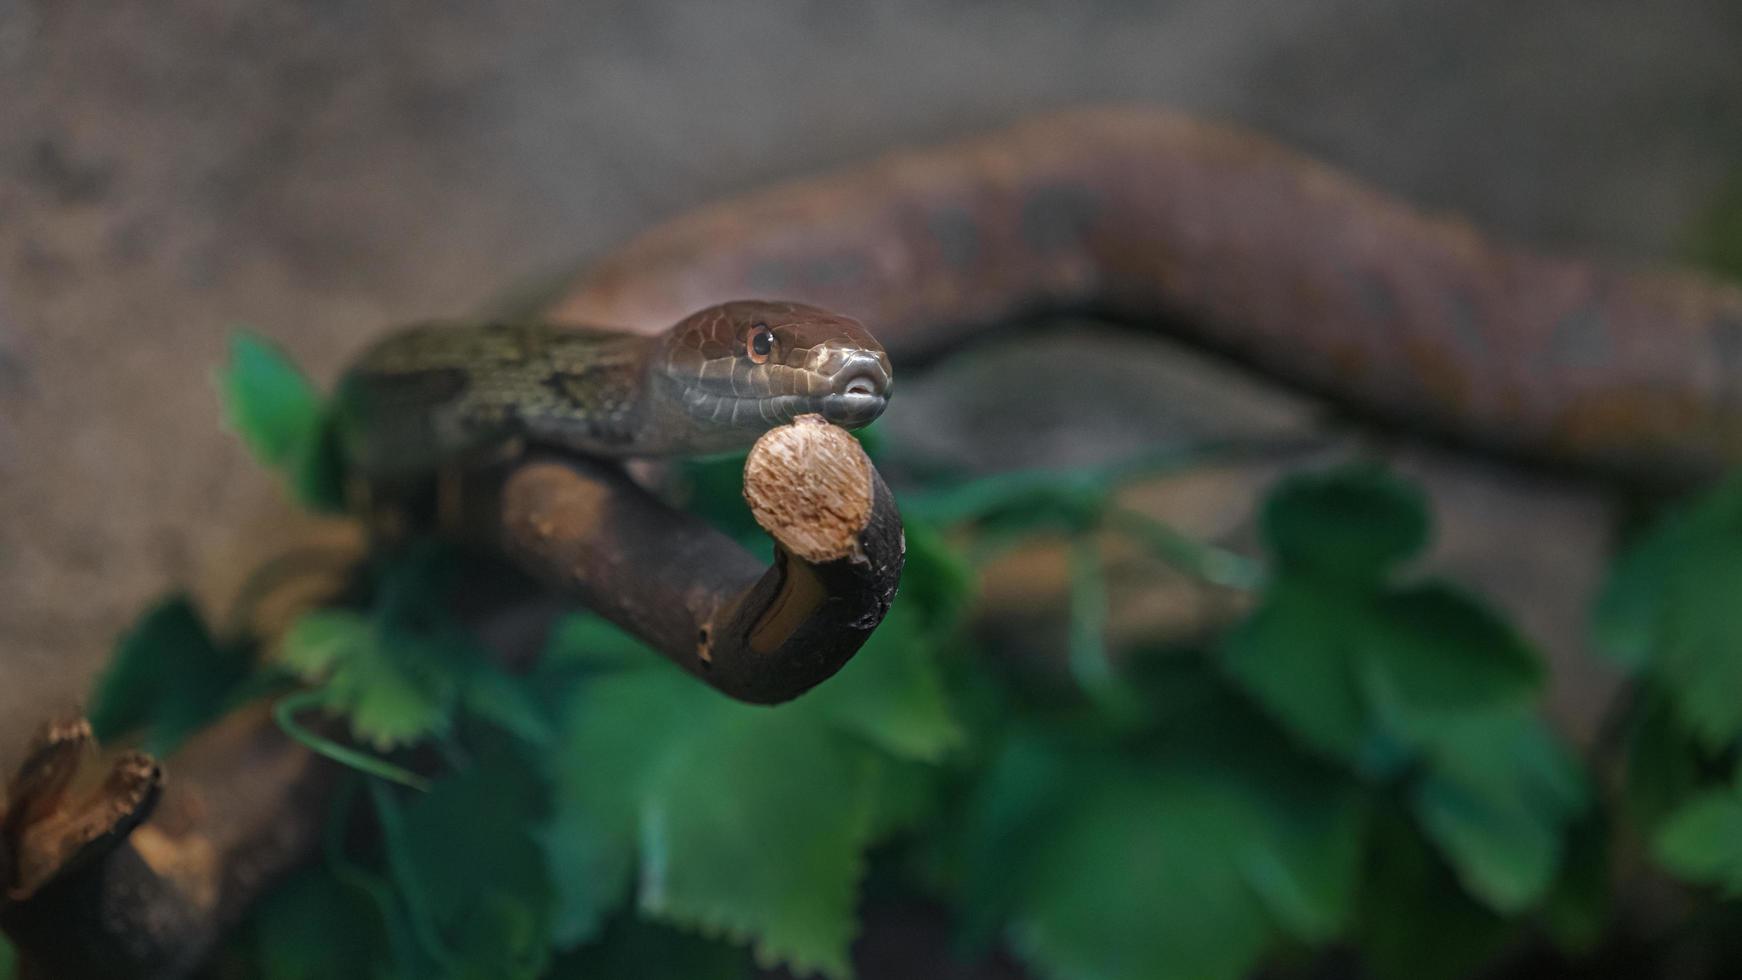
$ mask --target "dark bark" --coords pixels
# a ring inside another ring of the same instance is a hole
[[[522,570],[633,633],[686,670],[732,698],[757,703],[777,703],[794,697],[839,671],[881,621],[895,595],[903,560],[902,528],[892,495],[851,436],[813,416],[766,434],[753,450],[746,468],[746,491],[759,522],[776,540],[775,561],[767,568],[735,542],[692,516],[675,512],[611,465],[581,459],[546,457],[517,465],[484,504],[490,517],[465,520]]]
[[[11,870],[0,909],[0,923],[16,945],[27,977],[163,979],[185,975],[204,959],[221,935],[275,879],[311,852],[321,822],[331,769],[277,731],[263,702],[236,713],[195,738],[162,767],[141,752],[122,753],[98,788],[85,794],[67,792],[79,773],[99,763],[85,723],[50,725],[10,788],[3,844]]]
[[[775,561],[768,568],[720,531],[667,506],[611,464],[546,456],[523,460],[496,474],[469,474],[462,489],[459,530],[532,576],[616,622],[729,697],[762,704],[789,700],[837,672],[875,629],[893,600],[903,563],[903,534],[892,496],[852,436],[812,416],[766,434],[746,464],[746,485],[758,520],[777,542]],[[60,978],[172,978],[194,970],[255,899],[315,849],[335,767],[283,736],[260,701],[199,735],[163,765],[139,752],[122,754],[99,789],[81,795],[69,791],[97,759],[87,723],[50,725],[8,788],[8,809],[0,824],[0,925],[17,945],[29,975]],[[526,664],[542,633],[521,621],[537,606],[512,584],[473,591],[455,610],[509,647],[494,651],[509,664]]]

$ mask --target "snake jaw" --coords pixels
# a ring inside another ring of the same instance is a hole
[[[827,360],[831,362],[827,376],[829,391],[818,400],[816,410],[827,420],[843,427],[854,428],[868,424],[880,416],[887,406],[891,378],[886,354],[880,350],[852,349],[835,351]]]

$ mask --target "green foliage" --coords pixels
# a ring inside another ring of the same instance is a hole
[[[1727,898],[1742,895],[1742,794],[1736,789],[1736,758],[1742,739],[1742,612],[1735,599],[1742,594],[1742,476],[1736,476],[1664,516],[1617,560],[1595,611],[1594,633],[1603,650],[1636,678],[1625,730],[1624,815],[1649,843],[1649,854],[1668,872],[1688,882],[1712,887]]]
[[[344,507],[343,476],[323,399],[306,377],[280,350],[254,334],[239,332],[232,337],[229,363],[216,374],[227,423],[244,441],[259,462],[284,478],[295,500],[316,512],[341,512]]]
[[[1704,770],[1710,761],[1709,754],[1694,735],[1687,731],[1668,699],[1656,685],[1644,683],[1637,696],[1639,701],[1626,732],[1624,816],[1635,826],[1650,832],[1684,800],[1702,787]]]
[[[1588,955],[1602,941],[1614,915],[1611,897],[1616,886],[1615,869],[1611,853],[1611,843],[1616,831],[1615,821],[1606,812],[1592,807],[1567,833],[1561,874],[1544,899],[1540,915],[1542,928],[1559,948],[1578,956]]]
[[[1394,567],[1415,554],[1426,541],[1425,504],[1411,488],[1362,467],[1292,478],[1279,486],[1266,504],[1264,525],[1268,547],[1279,556],[1277,566],[1254,614],[1226,637],[1223,656],[1231,677],[1306,744],[1336,760],[1378,772],[1397,766],[1409,749],[1434,739],[1443,722],[1473,712],[1527,705],[1540,686],[1541,668],[1533,651],[1503,621],[1474,598],[1442,582],[1390,584]],[[1375,515],[1371,537],[1354,515],[1363,513]]]
[[[898,606],[869,643],[833,681],[790,706],[772,710],[725,701],[653,655],[609,658],[608,670],[584,683],[564,713],[566,721],[556,757],[557,814],[548,835],[562,897],[558,935],[564,942],[591,939],[627,897],[633,879],[639,908],[645,915],[754,943],[759,961],[839,977],[848,974],[847,947],[856,929],[857,888],[866,849],[886,827],[878,798],[914,775],[900,763],[934,761],[960,741],[915,615]]]
[[[447,734],[459,692],[459,666],[468,652],[448,639],[399,631],[379,623],[362,614],[345,610],[321,610],[304,615],[285,636],[281,654],[284,664],[306,680],[324,684],[326,706],[347,715],[356,736],[382,750],[408,745],[427,736]]]
[[[1578,765],[1527,710],[1542,681],[1537,656],[1505,622],[1472,597],[1440,581],[1393,584],[1396,566],[1414,556],[1427,541],[1426,505],[1411,487],[1364,467],[1349,467],[1285,480],[1266,503],[1263,527],[1278,564],[1254,614],[1226,637],[1223,657],[1230,677],[1303,745],[1372,779],[1408,772],[1412,809],[1426,835],[1438,845],[1466,889],[1498,912],[1513,913],[1532,907],[1555,880],[1565,828],[1587,803]]]
[[[377,911],[364,896],[324,868],[311,868],[298,872],[268,895],[252,919],[252,942],[258,952],[261,980],[364,980],[376,974],[380,925]]]
[[[1380,804],[1372,817],[1368,853],[1358,894],[1354,936],[1367,967],[1382,980],[1458,980],[1480,974],[1482,966],[1503,949],[1517,928],[1459,888],[1453,872],[1422,836],[1403,808]]]
[[[0,935],[0,980],[13,980],[16,974],[16,958],[11,943]]]
[[[110,662],[97,680],[88,713],[97,739],[109,742],[134,732],[143,735],[142,748],[156,754],[168,754],[188,736],[223,713],[254,667],[244,649],[222,647],[217,643],[189,599],[175,595],[149,610],[122,640]]]
[[[644,980],[648,978],[682,978],[686,980],[749,980],[754,976],[752,959],[743,948],[623,914],[607,925],[596,942],[556,957],[549,980]]]
[[[346,605],[309,612],[276,644],[277,662],[316,688],[280,702],[288,717],[317,702],[349,724],[348,740],[294,727],[306,742],[360,770],[335,804],[321,862],[290,879],[250,916],[245,954],[261,977],[750,977],[759,966],[846,979],[863,904],[891,888],[946,902],[967,946],[1001,944],[1038,977],[1077,980],[1233,978],[1329,947],[1353,950],[1380,980],[1469,976],[1531,931],[1576,949],[1591,943],[1610,913],[1612,835],[1643,827],[1655,858],[1678,876],[1731,894],[1742,884],[1742,793],[1733,788],[1742,668],[1726,598],[1742,587],[1742,484],[1734,484],[1668,521],[1619,564],[1596,616],[1604,647],[1639,677],[1636,708],[1624,716],[1626,806],[1619,817],[1597,811],[1583,768],[1535,712],[1544,674],[1536,653],[1500,615],[1465,589],[1410,572],[1432,532],[1426,501],[1413,485],[1370,465],[1285,478],[1259,513],[1267,562],[1201,543],[1114,502],[1129,477],[1193,461],[1161,458],[1097,470],[934,482],[903,497],[908,553],[902,592],[884,623],[839,675],[789,705],[759,708],[726,700],[593,616],[564,618],[530,676],[503,673],[448,611],[466,563],[430,546],[379,559]],[[220,711],[251,683],[248,658],[216,646],[184,601],[156,609],[122,645],[95,702],[105,732],[139,730],[168,747]],[[1034,534],[1066,539],[1072,558],[1069,642],[1058,658],[1076,683],[977,646],[964,624],[978,557]],[[299,372],[271,347],[243,336],[221,378],[229,420],[257,456],[318,507],[340,499],[324,406]],[[1105,631],[1111,594],[1096,540],[1114,531],[1187,575],[1255,594],[1251,614],[1201,649],[1117,650]],[[740,497],[741,460],[688,463],[679,496],[718,528],[765,549]]]
[[[1742,623],[1737,614],[1736,597],[1742,594],[1742,477],[1734,478],[1662,522],[1617,563],[1596,609],[1595,630],[1599,645],[1624,668],[1650,675],[1662,688],[1682,723],[1711,750],[1733,743],[1742,731],[1742,700],[1733,693],[1742,689]]]
[[[1585,783],[1576,762],[1535,717],[1518,711],[1495,715],[1472,714],[1442,728],[1426,751],[1423,776],[1414,784],[1412,807],[1428,837],[1436,843],[1467,890],[1496,911],[1514,913],[1535,905],[1551,886],[1559,869],[1567,827],[1587,803]]]
[[[1742,796],[1731,788],[1702,792],[1692,797],[1668,818],[1653,841],[1656,858],[1668,869],[1687,880],[1716,885],[1733,897],[1742,894]]]
[[[1302,578],[1319,576],[1362,583],[1378,580],[1399,563],[1417,554],[1428,541],[1429,525],[1426,503],[1417,488],[1372,466],[1358,465],[1320,473],[1296,475],[1287,479],[1272,492],[1261,511],[1261,527],[1282,572]]]
[[[342,792],[323,866],[304,870],[270,897],[252,919],[251,942],[262,976],[287,980],[387,976],[473,980],[544,977],[551,960],[550,923],[553,897],[546,867],[547,857],[533,833],[547,811],[540,767],[522,756],[514,742],[485,734],[479,756],[434,783],[428,792],[404,801],[384,784],[371,785],[369,800],[380,831],[379,871],[358,866],[343,851],[342,822],[351,812],[356,793]]]
[[[1243,976],[1258,960],[1270,942],[1270,927],[1257,894],[1243,878],[1238,856],[1267,857],[1252,814],[1222,788],[1190,773],[1124,766],[1091,755],[1059,766],[1040,763],[1029,777],[1047,780],[1069,795],[1040,801],[1057,808],[1043,820],[1019,812],[1029,830],[1023,855],[1005,855],[1012,863],[1010,937],[1018,953],[1052,975],[1119,978],[1198,977],[1210,980]],[[1016,828],[992,825],[989,832],[1014,835]]]
[[[1284,934],[1306,943],[1330,942],[1345,931],[1353,909],[1365,814],[1355,782],[1315,764],[1225,691],[1210,689],[1204,698],[1185,701],[1162,729],[1135,741],[1072,737],[1026,727],[1007,739],[974,787],[959,828],[961,903],[973,922],[1004,922],[1013,946],[1046,975],[1108,978],[1243,977]]]
[[[486,751],[464,769],[437,781],[430,791],[406,802],[401,815],[389,789],[378,783],[373,786],[377,812],[381,815],[389,873],[416,934],[427,937],[419,949],[428,960],[410,975],[533,980],[544,975],[551,953],[550,936],[554,897],[545,853],[534,832],[546,815],[545,787],[536,766],[507,749]]]
[[[305,614],[288,630],[279,647],[280,663],[308,682],[321,684],[323,706],[347,716],[355,736],[382,751],[448,734],[460,709],[535,744],[549,743],[553,733],[550,721],[523,679],[501,673],[486,652],[446,610],[460,570],[455,554],[434,548],[419,548],[380,563],[374,577],[375,604],[370,610],[322,609]]]

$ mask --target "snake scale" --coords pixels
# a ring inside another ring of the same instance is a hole
[[[609,325],[647,334],[737,296],[777,296],[833,311],[826,323],[867,322],[897,361],[919,357],[1038,313],[1082,312],[1159,331],[1221,354],[1385,423],[1431,432],[1489,451],[1591,469],[1641,484],[1686,484],[1742,462],[1742,287],[1688,271],[1623,268],[1496,243],[1458,219],[1426,214],[1254,133],[1164,110],[1119,108],[1068,111],[941,147],[907,151],[716,204],[654,227],[587,269],[536,311],[540,338],[558,325]],[[686,451],[676,431],[716,447],[729,440],[630,382],[625,369],[597,372],[603,387],[640,406],[639,425],[611,431],[617,443],[532,408],[564,401],[506,399],[525,425],[589,450],[617,452],[641,439],[661,452]],[[414,411],[441,403],[439,382],[425,379],[431,390],[406,402]],[[446,367],[481,385],[498,367]],[[424,433],[452,424],[432,417],[408,425]],[[452,444],[439,434],[408,442],[428,448]],[[397,438],[363,439],[387,452]]]
[[[549,445],[597,456],[632,457],[706,454],[744,448],[768,428],[811,412],[850,429],[867,424],[882,414],[892,381],[888,356],[859,322],[805,304],[734,300],[688,315],[659,335],[553,327],[545,323],[497,322],[422,325],[392,334],[362,354],[340,383],[336,400],[340,443],[353,467],[368,481],[430,472],[449,462],[486,461],[513,454],[526,445]]]

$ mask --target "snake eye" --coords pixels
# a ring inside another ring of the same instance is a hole
[[[766,324],[758,322],[752,326],[747,348],[748,355],[754,363],[761,364],[766,362],[774,349],[775,341],[773,333]]]

